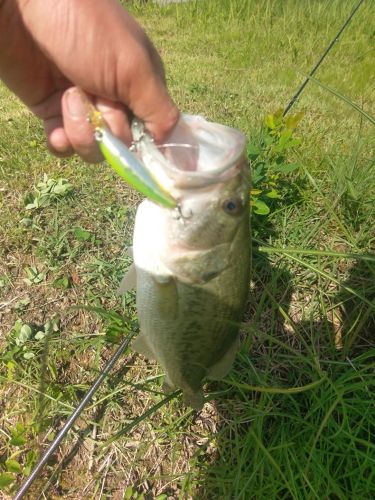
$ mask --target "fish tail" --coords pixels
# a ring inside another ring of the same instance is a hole
[[[183,390],[183,398],[184,404],[193,408],[196,410],[201,410],[204,404],[204,397],[202,389],[195,390],[191,388],[186,388],[186,386]],[[177,387],[169,380],[166,374],[163,384],[162,389],[164,393],[168,394],[174,391]]]
[[[201,410],[204,404],[204,397],[202,389],[194,391],[189,389],[184,389],[183,392],[183,397],[184,403],[188,406],[190,406],[196,410]]]

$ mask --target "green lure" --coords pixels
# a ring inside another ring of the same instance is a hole
[[[167,208],[175,208],[178,202],[164,189],[160,185],[150,172],[131,152],[124,143],[112,134],[104,123],[104,121],[101,117],[100,113],[95,110],[90,116],[90,120],[95,129],[95,138],[104,157],[111,167],[131,186],[151,200]]]

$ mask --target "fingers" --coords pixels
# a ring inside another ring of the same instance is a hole
[[[101,96],[97,107],[102,106],[104,117],[112,131],[128,144],[131,138],[127,115],[127,109],[145,122],[146,127],[158,143],[162,142],[173,129],[179,118],[179,112],[167,91],[162,62],[156,50],[143,30],[130,14],[126,12],[117,0],[88,0],[56,2],[52,0],[35,0],[28,2],[19,0],[18,4],[22,10],[22,20],[27,32],[31,34],[35,53],[39,55],[38,64],[30,63],[30,71],[34,78],[23,78],[27,83],[27,89],[22,95],[31,108],[47,99],[55,89],[65,89],[63,96],[59,101],[59,112],[48,116],[39,114],[46,122],[50,148],[60,154],[68,153],[71,148],[88,161],[98,161],[100,157],[90,125],[86,120],[87,113],[81,105],[76,93],[72,88],[66,90],[71,84],[83,89],[91,96]],[[62,115],[64,129],[58,119],[50,120],[50,116]],[[82,37],[82,25],[86,35]],[[34,91],[35,87],[39,89],[36,96]]]
[[[101,112],[106,123],[115,136],[128,145],[132,143],[132,137],[129,118],[130,114],[123,105],[100,97],[94,98],[86,94],[80,89],[76,87],[71,87],[62,94],[60,114],[44,117],[44,124],[49,149],[58,156],[69,156],[76,153],[85,161],[91,163],[101,162],[103,158],[95,140],[93,127],[88,119],[91,102]],[[161,110],[156,106],[152,106],[152,93],[155,89],[151,89],[152,91],[148,94],[151,98],[150,107],[140,107],[138,116],[143,118],[146,126],[157,142],[161,142],[170,130],[174,126],[179,115],[173,104],[164,107],[164,114],[161,121],[159,115]]]
[[[51,150],[56,154],[65,156],[73,153],[77,153],[86,161],[90,163],[96,163],[102,161],[103,159],[94,137],[94,131],[88,119],[90,108],[89,106],[92,99],[76,87],[72,87],[64,92],[62,99],[62,117],[45,120],[45,127],[48,138],[48,143]],[[101,112],[105,121],[113,133],[127,144],[131,144],[131,135],[129,123],[126,111],[121,104],[109,101],[102,98],[97,98],[93,103],[97,109]]]
[[[38,47],[69,81],[83,89],[90,95],[104,97],[112,102],[120,102],[126,108],[143,121],[157,142],[162,142],[177,123],[179,115],[178,109],[167,92],[162,61],[154,46],[142,28],[117,0],[88,0],[56,2],[52,0],[35,0],[31,2],[24,2],[23,20]],[[81,136],[83,142],[73,144],[74,149],[82,151],[85,156],[89,143],[83,139],[85,127],[78,131],[78,121],[71,119],[64,108],[64,127],[69,137],[68,127],[76,130],[72,136]],[[85,36],[81,36],[84,25]],[[118,121],[114,119],[113,125]]]
[[[125,103],[132,110],[133,114],[139,118],[144,122],[147,129],[158,143],[163,142],[171,132],[179,120],[180,113],[177,107],[169,95],[166,85],[164,71],[161,59],[156,50],[148,39],[143,39],[140,47],[135,46],[132,51],[127,54],[126,60],[121,64],[121,68],[116,73],[118,81],[117,84],[120,100]]]
[[[157,81],[150,81],[147,90],[143,87],[141,96],[139,87],[135,89],[135,94],[130,102],[131,108],[135,115],[144,121],[146,128],[151,134],[157,143],[162,143],[169,135],[177,123],[179,118],[179,113],[178,109],[169,96],[164,86],[161,81]]]
[[[62,99],[62,115],[65,134],[73,150],[78,154],[86,161],[90,163],[100,162],[102,158],[94,138],[93,128],[88,120],[88,116],[90,108],[90,100],[83,92],[76,87],[72,87],[64,92]]]
[[[62,156],[63,157],[72,155],[74,151],[66,134],[64,129],[62,117],[58,116],[56,117],[49,118],[44,121],[44,127],[47,138],[48,149],[49,148],[51,152],[58,156]]]
[[[122,104],[114,102],[104,98],[98,97],[95,100],[95,107],[101,112],[103,117],[113,134],[129,146],[133,140],[130,126],[131,120],[131,113],[128,112]]]

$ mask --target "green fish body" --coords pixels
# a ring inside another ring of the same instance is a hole
[[[147,153],[142,155],[142,160],[151,171],[147,155],[161,165],[171,181],[171,194],[179,203],[178,208],[169,209],[145,199],[139,206],[136,217],[133,242],[134,266],[123,280],[122,292],[135,284],[140,334],[133,344],[135,350],[159,362],[165,372],[164,390],[182,389],[185,403],[195,408],[202,408],[203,400],[202,385],[205,379],[220,379],[230,370],[237,350],[240,324],[248,294],[250,262],[249,200],[249,168],[243,155],[244,137],[240,132],[217,124],[210,123],[199,117],[184,117],[184,126],[189,128],[189,143],[194,142],[194,151],[184,164],[182,151],[165,153],[162,158],[152,152],[150,143],[143,146]]]

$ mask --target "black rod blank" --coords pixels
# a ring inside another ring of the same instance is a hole
[[[63,439],[69,431],[78,417],[85,408],[98,388],[109,373],[119,358],[128,346],[134,334],[133,332],[124,339],[115,353],[93,384],[80,403],[70,417],[42,457],[29,476],[18,491],[13,500],[20,500],[27,492],[49,459],[56,450]]]

